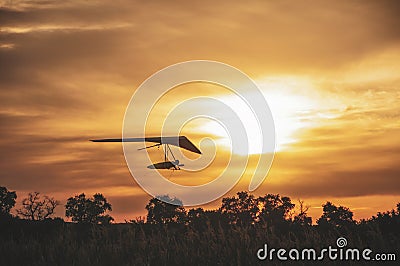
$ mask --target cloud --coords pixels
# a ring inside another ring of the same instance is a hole
[[[308,8],[304,11],[303,4],[283,1],[277,2],[254,1],[252,5],[227,2],[193,7],[183,3],[176,4],[156,3],[139,4],[133,2],[119,1],[116,3],[100,2],[90,5],[80,2],[67,6],[60,5],[49,8],[39,8],[40,4],[22,11],[2,9],[2,26],[17,29],[39,29],[44,27],[55,30],[74,29],[109,28],[113,25],[133,25],[121,36],[96,36],[96,47],[105,41],[114,40],[119,43],[121,49],[112,55],[122,53],[133,61],[144,63],[146,60],[137,60],[122,47],[128,44],[131,48],[130,53],[141,52],[143,59],[168,62],[195,58],[213,58],[241,66],[245,65],[275,71],[284,69],[294,71],[309,69],[330,68],[348,63],[349,60],[357,60],[399,40],[399,31],[393,25],[399,24],[398,17],[395,11],[399,6],[391,2],[376,3],[340,2],[327,6],[322,3],[309,2]],[[66,44],[59,37],[59,45]]]

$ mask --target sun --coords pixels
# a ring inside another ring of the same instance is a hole
[[[313,126],[313,120],[309,117],[314,115],[319,108],[317,101],[308,95],[312,90],[312,85],[308,82],[302,79],[288,78],[269,78],[255,81],[261,90],[268,104],[273,116],[275,126],[276,146],[275,151],[281,151],[290,147],[290,145],[298,141],[296,134],[299,130]],[[233,109],[246,130],[248,143],[248,149],[239,149],[231,152],[241,155],[252,154],[260,154],[262,151],[262,139],[257,120],[250,108],[240,97],[232,93],[218,98],[218,99]],[[207,133],[216,136],[216,142],[227,147],[230,145],[229,134],[221,124],[214,121],[209,121],[200,126],[199,130]]]

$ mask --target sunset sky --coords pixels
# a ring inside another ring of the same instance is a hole
[[[277,193],[306,201],[314,220],[322,214],[321,205],[327,201],[346,206],[353,210],[357,219],[370,217],[378,212],[393,209],[400,199],[400,5],[398,1],[140,1],[117,0],[113,1],[0,0],[0,185],[17,191],[19,203],[28,192],[37,191],[54,197],[64,204],[67,198],[83,192],[88,195],[102,192],[113,206],[113,215],[119,223],[146,214],[144,207],[150,198],[135,182],[126,166],[122,145],[118,143],[90,143],[89,138],[121,137],[125,110],[135,89],[152,74],[172,64],[199,59],[218,61],[234,66],[249,75],[259,86],[268,102],[275,121],[277,146],[274,162],[266,179],[254,194]],[[178,184],[201,184],[212,180],[225,166],[228,145],[221,127],[210,121],[197,120],[182,130],[198,147],[202,137],[207,136],[215,140],[219,148],[213,162],[206,170],[192,174],[184,172],[164,172],[165,177]],[[194,83],[180,86],[171,91],[155,108],[149,121],[149,133],[156,133],[165,113],[175,104],[195,96],[213,96],[233,107],[246,119],[247,115],[234,95],[225,89],[215,85]],[[254,164],[251,160],[244,177],[228,195],[247,189]],[[257,142],[250,145],[251,158],[257,156]],[[157,160],[161,153],[156,149],[150,152]],[[212,208],[220,204],[220,199],[204,207]],[[56,215],[64,216],[64,208],[59,206]],[[143,165],[143,176],[150,170]]]

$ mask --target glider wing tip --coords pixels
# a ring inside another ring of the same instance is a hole
[[[105,140],[101,139],[91,139],[88,141],[95,142],[102,142]]]

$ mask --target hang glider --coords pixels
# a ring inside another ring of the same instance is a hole
[[[95,139],[89,141],[96,142],[151,142],[157,144],[142,148],[137,150],[140,150],[154,147],[158,147],[164,144],[164,162],[157,163],[152,165],[148,166],[149,169],[171,169],[180,170],[179,166],[184,166],[180,164],[178,159],[177,161],[171,150],[169,145],[176,146],[180,148],[185,149],[194,153],[202,154],[200,150],[185,136],[171,136],[169,137],[157,137],[135,138],[130,138],[108,139]],[[168,153],[175,159],[171,162],[168,158]]]
[[[107,139],[95,139],[90,141],[95,142],[151,142],[156,143],[158,144],[151,146],[145,148],[147,148],[159,146],[163,144],[167,144],[179,147],[190,151],[198,154],[202,154],[200,150],[185,136],[174,136],[170,137],[153,137],[139,138]]]

